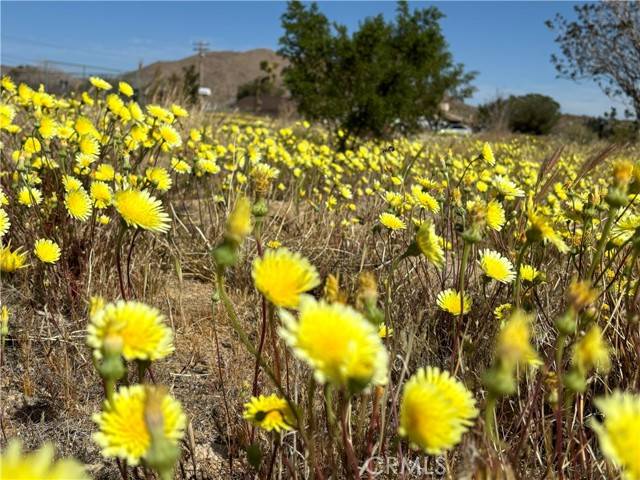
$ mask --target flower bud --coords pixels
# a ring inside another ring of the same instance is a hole
[[[490,394],[498,398],[504,396],[513,394],[516,390],[516,386],[513,374],[508,369],[498,368],[494,367],[486,371],[483,376],[483,383]]]
[[[212,253],[214,260],[218,266],[223,267],[227,267],[235,265],[238,259],[237,250],[234,243],[228,241],[224,241],[223,243],[214,249]]]
[[[98,371],[105,380],[116,381],[123,377],[125,373],[125,366],[121,355],[122,351],[123,343],[122,337],[118,335],[110,335],[105,338],[102,348],[102,360],[98,367]]]
[[[619,187],[613,187],[609,189],[609,190],[605,198],[605,200],[610,207],[618,208],[624,206],[627,202],[627,196],[625,190]]]
[[[571,391],[575,393],[583,393],[586,389],[587,384],[584,376],[579,370],[574,368],[569,371],[567,375],[564,376],[563,381],[564,385]]]
[[[576,324],[575,313],[570,310],[555,320],[555,325],[561,335],[567,336],[575,333],[576,328]]]
[[[260,199],[253,205],[252,212],[254,216],[257,219],[261,219],[267,215],[268,211],[268,207],[266,202],[264,199]]]

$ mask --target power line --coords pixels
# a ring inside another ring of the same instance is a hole
[[[114,58],[122,58],[122,53],[115,50],[106,49],[98,48],[100,49],[63,45],[26,38],[18,37],[11,35],[2,35],[3,39],[44,48],[57,50],[61,51],[93,55],[108,56]]]
[[[193,47],[194,51],[196,51],[200,57],[203,57],[204,55],[208,50],[209,42],[205,41],[196,41],[194,42],[193,43]]]

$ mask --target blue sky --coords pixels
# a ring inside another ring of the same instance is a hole
[[[160,60],[178,59],[192,54],[192,41],[207,40],[213,50],[244,50],[263,47],[275,49],[281,35],[280,18],[287,4],[277,1],[251,2],[31,2],[2,0],[0,4],[1,39],[1,63],[11,65],[51,60],[87,64],[120,70],[134,70],[140,60],[147,64]],[[412,7],[435,5],[447,16],[440,22],[455,60],[480,73],[474,83],[478,90],[469,103],[476,104],[490,100],[499,94],[543,93],[556,98],[566,113],[600,115],[614,105],[623,110],[620,104],[612,102],[591,82],[577,83],[556,78],[555,70],[550,61],[550,55],[557,50],[553,34],[543,23],[558,13],[573,17],[573,2],[479,2],[410,2]],[[395,2],[319,2],[321,10],[331,19],[354,29],[363,18],[382,13],[389,19],[394,18]]]

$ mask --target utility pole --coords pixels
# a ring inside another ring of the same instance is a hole
[[[198,64],[199,84],[202,85],[203,76],[202,71],[202,60],[208,50],[209,42],[203,41],[199,41],[193,42],[193,48],[198,54]]]

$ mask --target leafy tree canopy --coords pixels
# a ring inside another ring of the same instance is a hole
[[[470,95],[473,90],[470,84],[476,74],[464,71],[463,65],[454,63],[439,24],[442,14],[437,8],[431,7],[410,11],[406,2],[398,2],[396,20],[387,23],[381,15],[365,19],[351,35],[345,26],[330,22],[319,10],[316,2],[306,6],[298,1],[291,1],[282,17],[283,35],[280,40],[279,54],[286,58],[290,64],[284,71],[284,80],[301,113],[310,119],[325,121],[335,130],[340,129],[356,136],[385,136],[396,130],[411,131],[419,129],[419,119],[437,116],[440,103],[446,94],[462,98]]]

